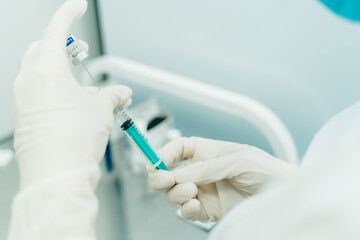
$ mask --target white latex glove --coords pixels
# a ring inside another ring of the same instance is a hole
[[[87,4],[86,0],[67,0],[55,13],[42,39],[32,44],[28,49],[24,57],[20,72],[14,84],[15,122],[15,135],[14,146],[21,176],[20,191],[14,200],[10,235],[10,239],[95,239],[93,224],[97,211],[97,202],[94,191],[100,177],[98,164],[103,157],[113,123],[113,108],[130,104],[131,90],[124,86],[117,86],[106,88],[100,91],[96,88],[89,87],[85,88],[79,86],[71,71],[65,49],[66,42],[71,26],[86,12]],[[83,42],[82,47],[88,47]]]
[[[278,182],[269,186],[263,191],[242,204],[235,207],[212,232],[209,239],[214,240],[231,240],[235,239],[268,240],[337,240],[341,239],[352,240],[360,239],[359,223],[360,219],[360,193],[359,188],[360,174],[360,101],[335,116],[321,128],[312,141],[302,163],[301,168],[295,176],[287,181]]]
[[[153,189],[161,191],[167,191],[166,194],[169,203],[174,206],[181,206],[181,212],[184,218],[189,220],[212,221],[218,221],[230,210],[238,203],[257,192],[261,186],[265,184],[270,178],[291,175],[296,171],[297,167],[280,160],[257,148],[251,146],[228,142],[193,137],[191,138],[179,138],[172,141],[159,150],[159,155],[168,167],[173,167],[171,172],[158,170],[149,174],[149,184]],[[177,160],[183,158],[189,158],[177,165],[173,165]]]

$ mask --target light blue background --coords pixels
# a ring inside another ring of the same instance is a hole
[[[100,3],[104,38],[107,53],[115,54],[168,70],[247,95],[262,102],[278,114],[290,130],[302,155],[319,128],[333,115],[359,99],[360,81],[360,25],[347,21],[331,12],[318,1],[308,0],[225,0],[219,1],[193,0],[170,1],[166,0],[102,0]],[[269,150],[269,146],[260,134],[247,124],[229,116],[222,117],[218,114],[193,104],[129,84],[135,88],[134,95],[135,103],[151,95],[158,95],[163,104],[167,105],[175,116],[176,123],[186,136],[196,135],[236,141],[252,144]]]

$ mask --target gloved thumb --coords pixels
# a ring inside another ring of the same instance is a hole
[[[240,170],[239,166],[234,166],[233,162],[235,161],[240,163],[243,160],[239,159],[236,159],[236,153],[234,153],[220,158],[208,159],[210,160],[196,162],[180,168],[174,170],[173,173],[174,174],[176,183],[192,182],[196,184],[207,184],[212,183],[231,177],[231,176],[239,174],[239,170]]]
[[[192,182],[196,184],[207,184],[217,182],[224,179],[230,179],[239,176],[244,173],[260,173],[269,176],[286,176],[294,174],[297,170],[297,167],[291,164],[287,163],[253,147],[249,147],[225,156],[221,157],[193,163],[182,167],[176,168],[171,172],[174,174],[176,183]]]
[[[73,24],[79,20],[84,14],[87,8],[87,0],[68,0],[64,2],[54,14],[43,37],[44,43],[50,46],[60,49],[65,49],[65,43],[71,28]]]
[[[113,86],[102,89],[99,93],[101,96],[107,100],[109,100],[112,105],[113,109],[117,108],[118,107],[125,107],[131,104],[131,102],[132,90],[129,88],[123,85],[118,85],[120,86]]]

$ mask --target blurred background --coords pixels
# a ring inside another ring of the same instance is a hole
[[[262,103],[273,111],[284,123],[294,139],[300,159],[318,130],[330,117],[359,99],[360,81],[360,25],[336,16],[316,0],[224,0],[220,1],[190,0],[175,1],[157,0],[88,0],[88,10],[84,17],[77,23],[72,32],[90,44],[89,60],[107,54],[119,56],[162,69],[250,97]],[[207,231],[186,222],[176,216],[175,209],[168,206],[163,195],[151,191],[146,185],[146,173],[130,158],[138,158],[131,145],[116,129],[112,136],[107,160],[102,163],[103,178],[97,191],[100,203],[100,212],[96,227],[100,239],[206,239]],[[1,61],[0,145],[0,239],[5,239],[9,222],[11,202],[18,188],[18,176],[17,167],[11,153],[13,128],[12,117],[12,84],[20,67],[21,58],[30,43],[40,38],[51,16],[63,0],[16,0],[7,2],[0,15],[2,35],[0,42],[4,47]],[[252,124],[228,114],[215,111],[190,101],[180,99],[166,93],[148,88],[116,76],[104,75],[101,81],[105,84],[110,83],[125,84],[134,89],[132,114],[145,126],[158,114],[165,115],[170,120],[163,122],[166,126],[154,133],[148,132],[158,146],[177,135],[206,137],[254,145],[272,153],[269,143]],[[75,76],[80,76],[82,69],[73,67]],[[157,133],[165,133],[166,138],[156,139]],[[154,109],[151,113],[144,114],[144,109]]]

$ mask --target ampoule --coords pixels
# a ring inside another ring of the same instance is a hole
[[[114,110],[114,114],[117,122],[119,122],[122,129],[135,143],[144,154],[148,160],[149,164],[147,165],[149,170],[155,169],[164,170],[170,171],[166,165],[159,157],[154,150],[150,145],[148,141],[136,126],[133,121],[124,110],[123,108],[118,108]],[[93,81],[97,85],[95,80],[92,76],[83,61],[89,56],[87,52],[79,48],[79,42],[75,36],[70,32],[66,45],[67,55],[71,60],[74,66],[78,66],[81,63]]]

